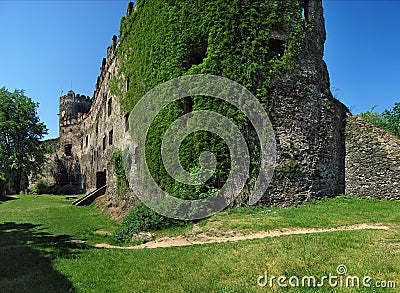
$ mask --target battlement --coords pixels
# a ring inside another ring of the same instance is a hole
[[[102,64],[100,68],[100,74],[97,79],[93,96],[93,99],[97,99],[96,98],[100,89],[101,85],[106,77],[109,69],[115,57],[115,51],[118,45],[118,39],[116,35],[115,34],[112,38],[112,42],[111,46],[107,47],[107,57],[102,59]]]
[[[76,95],[74,91],[70,90],[66,95],[60,97],[60,127],[66,126],[79,123],[83,120],[89,115],[92,102],[90,97],[88,96],[77,94]]]

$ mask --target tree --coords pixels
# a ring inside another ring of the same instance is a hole
[[[399,137],[400,137],[400,102],[396,102],[392,108],[388,110],[383,111],[382,113],[378,113],[374,111],[375,107],[374,107],[369,111],[360,114],[361,117],[378,127],[387,131]]]
[[[400,137],[400,102],[396,102],[393,107],[393,108],[389,110],[385,110],[382,114],[383,119],[385,122],[385,129],[390,132],[399,137]]]
[[[39,104],[35,102],[30,98],[25,95],[23,90],[16,90],[13,92],[8,91],[4,86],[0,90],[0,172],[6,181],[8,186],[18,194],[21,190],[23,177],[35,176],[39,174],[43,165],[46,160],[46,155],[49,151],[47,146],[40,141],[48,131],[46,126],[40,120],[37,114],[37,108]]]

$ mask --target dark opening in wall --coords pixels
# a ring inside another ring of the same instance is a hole
[[[129,89],[129,86],[130,80],[128,76],[126,79],[126,91],[130,90]]]
[[[134,154],[134,162],[132,163],[137,164],[138,163],[138,159],[139,155],[138,151],[138,147],[135,147]]]
[[[302,11],[302,15],[303,19],[308,20],[309,10],[309,0],[302,0],[301,3],[302,1],[301,7]]]
[[[184,100],[183,104],[183,108],[184,114],[187,114],[193,111],[193,107],[194,103],[191,97],[185,97]]]
[[[185,69],[189,69],[194,65],[198,65],[204,62],[202,61],[207,57],[207,53],[208,41],[206,40],[202,40],[204,41],[199,41],[193,44],[189,49],[189,51],[187,57],[187,61],[185,65]]]
[[[96,188],[100,188],[106,185],[107,182],[106,177],[106,170],[105,170],[101,172],[96,172]]]
[[[72,144],[66,144],[64,148],[64,152],[66,156],[72,156]]]
[[[81,151],[83,148],[83,138],[81,141]]]
[[[88,147],[88,134],[85,139],[85,146]]]
[[[107,137],[105,135],[103,138],[103,142],[102,146],[103,152],[106,148]]]
[[[109,145],[112,145],[113,143],[113,130],[109,131]]]
[[[127,114],[124,116],[125,120],[125,131],[128,131],[129,129],[129,114]]]
[[[99,125],[97,121],[96,126],[96,134],[98,134],[99,130]]]
[[[111,97],[108,101],[108,116],[110,116],[112,111],[112,99]]]
[[[270,38],[268,44],[269,51],[272,56],[270,57],[275,57],[282,58],[284,54],[285,48],[285,41],[280,39],[274,38]]]

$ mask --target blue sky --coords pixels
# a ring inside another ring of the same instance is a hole
[[[48,138],[58,137],[58,102],[61,91],[66,92],[72,87],[75,92],[92,96],[102,59],[106,54],[106,49],[111,43],[112,35],[119,33],[119,21],[126,11],[128,1],[0,1],[0,86],[5,86],[10,90],[25,89],[27,95],[40,103],[39,112],[41,119],[49,128]],[[379,111],[392,107],[395,101],[400,101],[399,79],[400,75],[400,40],[399,36],[400,20],[400,1],[342,1],[328,0],[324,2],[327,33],[327,42],[325,46],[325,58],[327,62],[334,94],[355,113],[369,110],[374,104],[379,106],[375,109]]]

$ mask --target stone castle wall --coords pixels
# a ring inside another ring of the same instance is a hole
[[[262,201],[263,204],[286,206],[324,197],[331,197],[346,193],[361,196],[376,196],[382,198],[399,198],[399,141],[382,131],[368,126],[357,118],[346,118],[349,114],[348,109],[331,95],[329,76],[323,57],[326,36],[321,0],[304,1],[304,17],[309,25],[305,38],[303,50],[297,60],[295,68],[281,80],[274,80],[268,88],[267,111],[275,131],[277,146],[277,162],[274,177]],[[116,37],[113,37],[112,45],[107,49],[107,57],[103,60],[93,97],[89,102],[86,96],[79,96],[80,106],[73,105],[73,91],[60,98],[60,138],[51,142],[55,150],[45,176],[57,183],[77,185],[84,193],[97,187],[99,176],[105,172],[108,199],[116,205],[126,205],[116,194],[116,180],[111,163],[113,151],[121,149],[124,135],[127,130],[127,114],[122,112],[118,98],[110,94],[111,78],[117,75],[119,64],[114,52],[118,46]],[[371,131],[364,134],[358,131],[366,127]],[[89,110],[84,107],[90,102]]]
[[[349,116],[347,120],[346,135],[346,177],[346,194],[362,197],[374,197],[382,199],[400,199],[400,139],[376,127],[359,117]]]
[[[332,96],[327,68],[323,60],[325,37],[326,39],[322,5],[321,1],[306,1],[305,13],[304,17],[312,29],[307,31],[302,52],[298,58],[296,69],[289,73],[284,79],[273,82],[268,90],[269,94],[267,110],[275,131],[277,146],[278,159],[273,180],[270,185],[263,201],[267,204],[275,204],[284,206],[303,202],[324,197],[331,197],[344,193],[345,186],[344,169],[344,160],[345,152],[344,137],[345,119],[348,111],[346,107]]]

